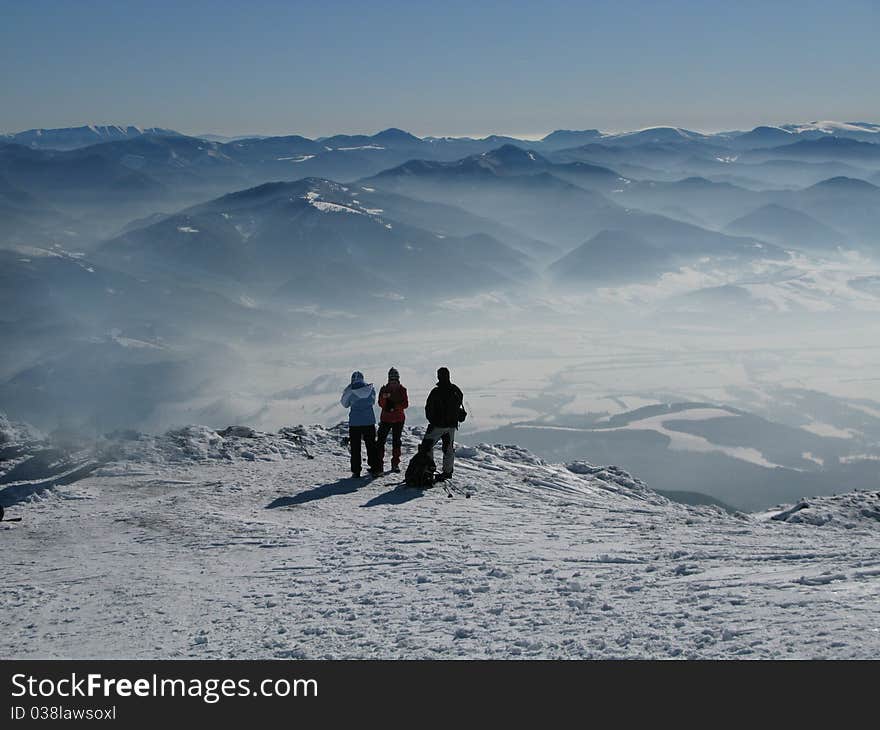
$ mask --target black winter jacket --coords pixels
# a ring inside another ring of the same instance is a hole
[[[426,417],[429,424],[438,427],[458,427],[463,409],[463,393],[457,386],[449,382],[441,382],[434,387],[428,397],[425,408]]]

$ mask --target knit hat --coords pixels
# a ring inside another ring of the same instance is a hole
[[[388,372],[388,378],[389,382],[393,381],[397,382],[401,381],[400,380],[399,374],[396,368],[391,367]]]

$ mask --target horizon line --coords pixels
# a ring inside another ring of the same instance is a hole
[[[665,123],[652,124],[635,128],[615,128],[604,130],[597,127],[558,127],[545,132],[509,132],[493,131],[484,133],[444,134],[424,134],[413,132],[394,126],[384,127],[374,132],[336,132],[313,137],[294,131],[234,134],[224,132],[206,131],[197,133],[185,132],[177,129],[156,124],[121,123],[109,122],[89,122],[56,127],[33,127],[11,132],[0,132],[4,136],[14,136],[33,131],[55,131],[69,129],[100,127],[115,127],[125,129],[131,127],[139,129],[163,129],[190,137],[204,139],[211,136],[222,137],[232,140],[294,136],[299,136],[315,141],[336,136],[372,136],[391,129],[397,129],[421,139],[470,139],[479,140],[494,136],[511,138],[523,141],[540,141],[555,132],[576,132],[597,131],[603,136],[616,136],[636,133],[653,129],[676,129],[710,136],[723,134],[744,133],[761,127],[780,128],[791,126],[831,124],[862,125],[880,125],[880,123],[862,120],[856,121],[842,121],[830,119],[817,119],[803,122],[760,123],[748,128],[740,128],[732,127],[713,129],[686,127]]]

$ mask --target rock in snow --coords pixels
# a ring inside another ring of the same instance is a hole
[[[0,525],[7,565],[0,616],[0,655],[10,658],[180,657],[277,658],[713,658],[876,657],[880,648],[880,525],[877,493],[863,492],[809,500],[762,515],[729,515],[713,507],[691,507],[667,501],[622,469],[579,462],[551,465],[520,447],[498,444],[459,445],[450,500],[442,487],[423,491],[399,488],[400,474],[370,480],[349,478],[345,428],[293,427],[271,434],[236,425],[220,431],[192,425],[158,437],[126,431],[99,442],[87,459],[90,469],[77,478],[56,480],[20,467],[35,455],[23,453],[0,462],[0,501],[24,520]],[[413,453],[421,431],[405,430],[405,453]],[[3,418],[0,434],[20,433]],[[63,465],[75,455],[64,452],[53,457]]]

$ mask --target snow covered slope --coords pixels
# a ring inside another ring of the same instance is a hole
[[[69,128],[43,129],[32,129],[12,134],[0,134],[0,143],[7,142],[24,145],[37,149],[49,149],[68,150],[111,141],[131,139],[146,135],[181,136],[177,131],[156,127],[144,128],[136,126],[104,125],[89,124],[84,126]]]
[[[622,470],[584,464],[552,465],[513,445],[458,446],[452,498],[439,486],[425,492],[398,488],[399,474],[368,481],[350,479],[342,429],[295,427],[267,435],[242,426],[219,431],[193,425],[158,437],[129,432],[97,445],[91,474],[69,485],[26,490],[26,481],[9,479],[9,463],[0,463],[0,502],[23,521],[0,524],[6,566],[0,615],[0,656],[23,658],[73,657],[353,658],[876,657],[880,651],[880,493],[858,494],[859,505],[820,510],[832,516],[822,520],[769,519],[783,512],[731,516],[717,509],[671,503]],[[405,453],[411,453],[421,434],[415,429],[406,432]],[[840,497],[809,502],[829,505]]]

